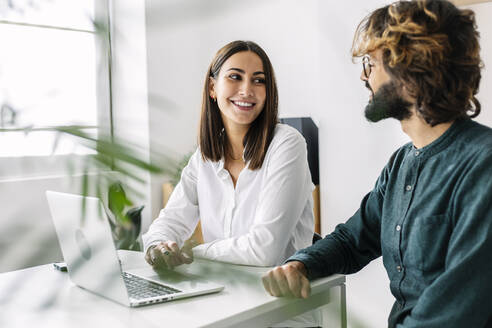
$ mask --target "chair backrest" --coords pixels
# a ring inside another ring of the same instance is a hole
[[[174,186],[170,183],[163,183],[162,188],[163,208],[165,207],[173,190],[174,190]],[[201,227],[201,223],[199,220],[197,226],[195,229],[191,237],[189,238],[194,240],[198,243],[201,244],[204,242],[203,239],[202,231]]]
[[[307,144],[308,162],[311,173],[312,180],[316,190],[313,191],[313,198],[314,204],[313,208],[315,220],[315,231],[317,234],[321,233],[320,195],[319,176],[319,156],[318,133],[318,128],[314,122],[310,117],[296,117],[292,118],[281,118],[280,122],[291,126],[298,130],[302,134],[305,139]],[[313,241],[314,243],[314,236]]]
[[[295,117],[293,118],[281,118],[279,122],[286,124],[295,128],[302,134],[306,141],[307,145],[307,150],[308,162],[311,173],[312,179],[314,185],[319,185],[319,156],[318,133],[318,128],[314,122],[311,117]]]
[[[312,243],[313,244],[314,244],[318,241],[322,239],[322,236],[319,234],[315,232],[314,233]]]

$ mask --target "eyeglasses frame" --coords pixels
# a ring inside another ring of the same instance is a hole
[[[370,63],[371,57],[370,59],[369,55],[365,55],[362,57],[362,61],[363,71],[366,78],[369,79],[369,77],[372,71],[372,66],[374,66]]]

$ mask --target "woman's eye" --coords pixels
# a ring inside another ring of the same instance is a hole
[[[238,74],[230,74],[229,77],[230,78],[234,80],[240,80],[241,78],[242,77]]]
[[[254,83],[265,84],[265,79],[263,78],[256,78],[255,80],[254,78]]]

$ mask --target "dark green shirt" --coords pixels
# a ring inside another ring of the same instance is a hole
[[[390,289],[396,300],[388,320],[390,327],[492,327],[492,129],[467,119],[457,121],[440,137],[427,146],[417,150],[412,144],[406,144],[395,152],[382,172],[373,190],[365,196],[358,211],[344,224],[338,225],[334,232],[310,247],[299,251],[287,261],[298,260],[305,264],[310,279],[337,273],[347,274],[357,272],[374,259],[382,255],[384,265],[390,280]]]

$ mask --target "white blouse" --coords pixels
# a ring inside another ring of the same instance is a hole
[[[195,152],[182,172],[181,179],[172,194],[166,206],[143,237],[145,252],[151,246],[163,241],[176,241],[180,247],[192,234],[200,218],[204,242],[193,249],[194,256],[243,265],[270,266],[279,265],[297,250],[311,245],[314,230],[312,193],[313,185],[308,165],[306,143],[302,135],[292,127],[282,124],[277,124],[273,139],[267,151],[262,167],[257,170],[250,170],[247,165],[240,173],[235,188],[230,174],[224,167],[224,161],[215,162],[203,160],[199,149]]]

